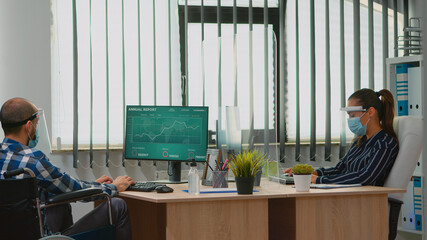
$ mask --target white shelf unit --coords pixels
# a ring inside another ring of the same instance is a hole
[[[422,55],[417,55],[413,56],[410,56],[391,58],[386,59],[387,75],[387,87],[393,94],[395,100],[396,112],[396,117],[398,114],[398,109],[396,89],[396,65],[403,64],[411,64],[415,67],[419,67],[419,75],[420,75],[418,83],[414,83],[411,79],[408,79],[408,84],[409,88],[418,92],[421,99],[419,100],[421,104],[425,103],[424,99],[424,95],[422,92],[424,88],[424,83],[421,78],[423,69],[423,59]],[[415,214],[408,212],[413,211],[414,207],[413,194],[413,183],[412,180],[408,187],[407,192],[405,195],[404,203],[402,206],[401,215],[399,221],[398,231],[410,233],[415,234],[419,234],[420,238],[422,237],[424,230],[418,230],[412,229],[412,226],[415,227]],[[422,169],[423,155],[422,153],[420,159],[418,162],[416,168],[414,172],[413,177],[422,177]],[[421,117],[424,115],[421,105],[417,106],[416,107],[413,103],[411,107],[411,102],[408,98],[408,109],[417,107],[419,110],[418,116]],[[413,115],[411,111],[407,115]],[[424,200],[424,193],[422,193],[422,197]]]

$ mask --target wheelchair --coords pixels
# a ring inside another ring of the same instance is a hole
[[[0,239],[75,239],[79,240],[92,239],[114,239],[114,226],[112,222],[111,205],[111,199],[109,195],[98,188],[89,188],[61,194],[48,198],[44,204],[40,202],[37,183],[37,180],[32,170],[27,168],[21,168],[3,173],[4,179],[0,181],[0,215],[1,219],[0,228]],[[46,208],[83,200],[88,201],[103,198],[107,201],[108,207],[108,217],[109,225],[104,227],[81,233],[70,236],[58,235],[52,235],[44,224],[42,212]],[[30,176],[19,179],[9,179],[20,174],[26,174]]]

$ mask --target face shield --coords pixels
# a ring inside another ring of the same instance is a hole
[[[44,111],[43,109],[38,109],[38,110],[35,114],[35,115],[38,120],[37,125],[33,126],[38,129],[39,139],[36,148],[44,152],[47,152],[52,153],[51,143],[50,141],[49,134],[47,126],[47,124],[45,116]],[[0,131],[0,138],[4,140],[4,131]],[[26,122],[22,123],[23,124]]]
[[[367,110],[362,106],[348,106],[350,107],[341,108],[341,111],[349,113],[350,112],[364,112]]]
[[[43,109],[38,109],[38,121],[37,126],[39,134],[39,140],[37,146],[35,147],[43,152],[47,152],[52,153],[52,151],[50,139],[45,116],[44,111]]]

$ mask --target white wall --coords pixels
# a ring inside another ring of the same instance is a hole
[[[47,115],[50,116],[51,95],[50,80],[50,4],[49,0],[41,0],[37,1],[25,0],[1,0],[0,5],[0,77],[1,81],[0,90],[0,103],[8,99],[14,97],[19,96],[27,98],[34,102],[38,106],[42,106],[47,109]]]

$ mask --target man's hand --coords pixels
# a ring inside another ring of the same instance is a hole
[[[96,182],[103,184],[111,184],[113,181],[114,180],[109,177],[105,175],[103,175],[103,176],[97,179]]]
[[[131,184],[135,184],[131,177],[127,176],[120,176],[118,177],[111,183],[117,187],[117,191],[120,192],[125,191]]]

